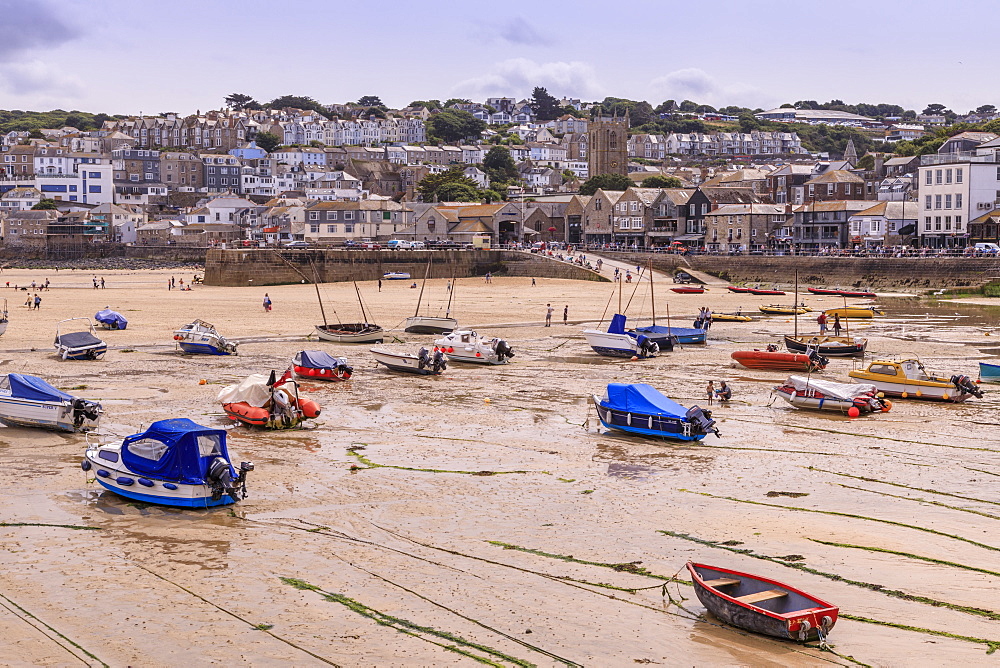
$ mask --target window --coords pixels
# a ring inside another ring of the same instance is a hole
[[[938,194],[939,195],[935,195],[934,200],[935,205],[934,208],[937,209],[941,209],[942,207],[942,195]]]
[[[352,211],[345,211],[344,214],[344,219],[347,220],[353,220],[354,218],[354,212]],[[346,228],[345,226],[345,230],[346,232]]]
[[[924,226],[925,231],[930,231],[931,229],[931,218],[929,217],[925,217],[925,221]]]
[[[634,212],[639,210],[638,209],[638,201],[634,201],[630,202],[630,210]]]
[[[344,228],[345,234],[352,234],[354,231],[354,225],[352,224],[345,224]]]
[[[158,461],[167,451],[167,445],[160,441],[153,439],[147,438],[131,442],[126,446],[128,451],[132,454],[138,457],[148,459],[154,461]]]
[[[925,208],[928,209],[932,208],[932,196],[930,195],[926,195],[925,198]]]
[[[946,194],[945,197],[945,204],[944,208],[948,209],[952,208],[952,195],[950,194]]]
[[[881,228],[880,221],[878,220],[872,220],[871,223],[871,232],[874,233],[879,233]]]
[[[702,203],[701,208],[701,215],[707,215],[708,211],[708,204],[706,203]]]
[[[309,214],[309,220],[311,221],[315,220],[319,220],[319,212],[317,211],[310,211]]]
[[[311,224],[310,227],[310,233],[314,234],[318,234],[320,226],[317,224]]]
[[[941,223],[942,221],[941,216],[935,216],[935,221],[934,219],[935,225],[935,231],[941,231]]]
[[[137,182],[141,179],[140,178],[138,174],[130,174],[129,176],[129,180],[133,182]]]
[[[955,208],[962,208],[963,204],[963,195],[962,193],[958,193],[956,194],[955,195]]]
[[[333,224],[329,224],[331,225],[327,225],[327,233],[330,234],[335,234],[337,231],[337,225]]]
[[[102,187],[98,185],[99,186],[89,186],[89,192],[92,193],[101,193],[102,191]]]
[[[942,184],[943,180],[943,174],[941,169],[937,169],[939,170],[935,170],[935,183],[938,184]]]
[[[952,178],[953,170],[951,169],[946,169],[945,172],[945,183],[950,184],[952,183]]]
[[[827,194],[831,196],[835,194],[835,188],[836,188],[835,184],[828,184],[827,187]]]
[[[952,220],[951,216],[945,216],[945,225],[944,229],[947,231],[951,231],[951,220]]]
[[[963,175],[964,169],[960,168],[958,168],[955,172],[955,182],[958,183],[963,183]]]
[[[89,178],[94,179],[98,179],[101,177],[100,172],[89,172]]]

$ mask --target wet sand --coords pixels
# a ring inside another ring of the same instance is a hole
[[[106,272],[106,290],[91,289],[91,271],[5,271],[0,283],[52,279],[38,312],[22,307],[26,293],[0,289],[9,302],[11,325],[0,341],[0,369],[40,375],[62,389],[105,402],[102,432],[126,435],[157,419],[185,416],[207,425],[229,426],[214,398],[220,387],[253,372],[283,371],[296,351],[317,347],[349,358],[356,373],[346,384],[303,383],[325,410],[309,429],[278,433],[231,429],[232,457],[256,462],[248,498],[231,509],[177,510],[129,502],[97,487],[79,467],[86,438],[0,426],[0,664],[15,666],[340,665],[345,666],[476,665],[463,651],[505,665],[712,665],[801,666],[862,663],[883,666],[991,665],[998,659],[974,638],[998,641],[1000,438],[995,428],[999,391],[957,406],[897,400],[891,413],[856,420],[793,409],[769,393],[785,376],[733,367],[731,351],[763,346],[794,327],[791,317],[761,317],[750,323],[716,323],[708,346],[687,346],[649,361],[611,360],[592,354],[580,332],[586,325],[561,325],[564,304],[571,320],[594,323],[618,304],[610,284],[527,278],[461,279],[452,312],[464,324],[509,340],[517,353],[510,365],[488,368],[453,364],[441,378],[400,376],[375,366],[367,349],[305,340],[319,314],[311,285],[166,291],[168,276],[192,277],[177,271]],[[774,577],[838,605],[843,616],[829,638],[837,654],[738,632],[706,616],[689,585],[673,584],[666,599],[657,585],[691,559]],[[869,336],[871,353],[918,354],[931,370],[972,375],[996,344],[997,308],[901,300],[873,324],[851,328]],[[588,399],[611,381],[649,382],[683,404],[702,403],[707,380],[729,380],[736,394],[731,406],[713,406],[723,436],[686,446],[603,432]],[[127,331],[100,333],[112,348],[102,362],[60,362],[50,349],[57,319],[91,315],[107,305],[130,318]],[[702,304],[724,312],[792,298],[752,297],[714,289],[703,295],[675,295],[658,275],[657,316],[687,327]],[[238,358],[183,357],[175,352],[171,331],[198,316],[242,342]],[[402,281],[359,284],[373,319],[388,329],[412,314],[418,293]],[[322,285],[326,306],[348,322],[360,319],[352,284]],[[424,295],[425,313],[440,315],[446,299],[445,281],[429,281]],[[398,333],[392,348],[412,350],[434,337]],[[627,310],[631,318],[651,313],[645,284]],[[833,360],[822,377],[845,381],[853,361]],[[969,637],[962,639],[861,621],[867,619]],[[804,297],[813,307],[839,307],[841,299]],[[553,327],[541,327],[548,302],[557,309]],[[814,313],[799,320],[802,330],[816,329]],[[275,303],[269,315],[260,307],[265,290]]]

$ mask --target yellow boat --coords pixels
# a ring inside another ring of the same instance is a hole
[[[721,321],[724,322],[748,322],[753,321],[751,317],[740,312],[734,313],[714,313],[713,311],[712,318],[713,322]]]
[[[762,313],[774,315],[799,315],[813,311],[813,309],[803,305],[798,307],[791,305],[786,306],[782,305],[762,305],[758,307]]]
[[[857,319],[866,318],[872,318],[875,316],[885,316],[884,311],[879,310],[871,306],[849,306],[824,310],[826,315],[831,318],[835,315],[839,315],[842,318],[853,318]]]
[[[961,402],[973,396],[981,398],[984,394],[969,377],[964,375],[938,376],[929,373],[918,359],[906,359],[904,360],[878,360],[871,362],[864,370],[852,370],[848,375],[857,382],[874,384],[885,395],[894,397]]]

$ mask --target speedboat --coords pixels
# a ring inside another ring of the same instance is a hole
[[[707,610],[727,624],[749,631],[788,640],[808,641],[825,639],[837,621],[840,609],[807,593],[775,580],[725,568],[689,562],[687,566],[692,578],[696,595]]]
[[[836,314],[841,318],[869,319],[878,316],[884,316],[885,312],[877,309],[873,306],[849,306],[837,308],[829,309],[824,311],[827,316],[832,319]]]
[[[817,288],[810,287],[806,289],[812,294],[828,296],[838,296],[854,298],[874,298],[878,296],[874,292],[862,290],[851,290],[837,289]]]
[[[411,274],[407,272],[385,272],[382,277],[385,280],[410,280]]]
[[[848,375],[856,382],[873,384],[881,392],[888,396],[957,402],[961,402],[971,397],[983,398],[983,391],[966,375],[956,374],[949,377],[939,376],[929,373],[918,359],[906,359],[904,360],[878,360],[871,362],[864,370],[852,370]]]
[[[75,397],[54,387],[39,377],[23,374],[11,373],[0,375],[0,422],[8,426],[35,427],[67,432],[82,431],[96,427],[102,411],[101,403]]]
[[[806,313],[811,312],[813,309],[804,305],[797,306],[791,305],[762,305],[757,308],[763,313],[771,315],[800,315]]]
[[[810,287],[806,290],[812,294],[827,296],[840,296],[840,290],[836,289],[820,288]]]
[[[814,351],[807,354],[802,354],[779,352],[777,345],[769,345],[767,350],[735,351],[730,357],[746,368],[757,370],[794,371],[811,372],[824,370],[829,361]]]
[[[96,313],[93,319],[102,325],[104,329],[115,330],[123,330],[127,328],[128,322],[126,318],[119,313],[113,311],[108,307]]]
[[[417,315],[406,318],[404,331],[411,333],[426,334],[443,334],[455,330],[458,325],[457,319],[449,317],[443,317],[423,316]]]
[[[702,294],[705,292],[705,288],[702,284],[698,286],[685,286],[670,288],[670,290],[676,293],[685,294]]]
[[[871,384],[840,383],[794,375],[788,377],[784,384],[774,388],[774,392],[795,407],[839,411],[845,413],[855,408],[860,414],[880,412],[888,412],[892,406],[891,402],[880,397],[877,388]]]
[[[226,431],[201,426],[186,418],[175,418],[154,422],[145,431],[125,438],[120,444],[94,445],[88,447],[81,465],[84,471],[94,470],[96,481],[105,488],[125,498],[162,505],[188,507],[206,507],[232,504],[246,497],[246,475],[255,468],[252,462],[241,462],[238,472],[233,465],[226,446]]]
[[[0,335],[4,334],[6,330],[9,323],[8,316],[7,301],[5,298],[3,301],[3,307],[0,311]]]
[[[864,355],[869,339],[862,337],[832,336],[823,335],[805,336],[797,336],[786,335],[784,339],[785,345],[789,352],[796,353],[805,353],[812,349],[827,357],[854,357]]]
[[[444,357],[444,353],[440,347],[435,346],[432,354],[424,347],[420,348],[417,355],[374,349],[370,351],[377,362],[385,366],[390,370],[425,375],[440,375],[447,367],[447,363]]]
[[[980,372],[979,379],[985,383],[1000,383],[1000,365],[991,363],[979,362]]]
[[[603,397],[591,396],[600,420],[605,427],[630,433],[687,441],[701,440],[710,433],[719,435],[710,411],[704,410],[697,406],[686,408],[668,398],[648,384],[609,383]]]
[[[660,345],[651,337],[639,332],[626,332],[625,327],[626,317],[621,314],[615,314],[612,319],[607,332],[593,329],[584,330],[583,334],[591,348],[600,355],[644,359],[654,357],[660,352]]]
[[[319,404],[312,400],[300,398],[297,385],[291,378],[291,373],[287,372],[282,378],[276,380],[273,370],[270,377],[260,374],[252,374],[239,383],[227,386],[220,390],[217,398],[229,418],[244,424],[272,429],[286,429],[298,427],[304,420],[317,418],[321,412]]]
[[[732,292],[736,293],[749,294],[751,289],[747,287],[729,286],[728,285],[727,289]]]
[[[448,361],[495,365],[504,364],[514,355],[513,349],[503,339],[481,337],[477,332],[469,330],[459,330],[449,333],[442,338],[434,341],[434,345],[438,347],[447,357]]]
[[[218,333],[213,325],[197,318],[196,320],[175,331],[173,337],[182,351],[186,353],[217,355],[237,355],[237,342],[228,341]]]
[[[293,359],[293,370],[296,376],[313,380],[347,380],[353,375],[353,367],[349,365],[345,357],[334,357],[323,351],[310,350],[297,352]]]
[[[57,330],[54,345],[57,353],[63,360],[96,360],[102,358],[107,351],[107,344],[97,337],[95,329],[90,319],[85,317],[78,317],[60,321],[57,325]],[[86,322],[86,328],[82,329],[79,324],[75,325],[66,324],[81,321]]]

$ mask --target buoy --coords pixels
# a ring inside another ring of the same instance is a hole
[[[981,384],[981,379],[979,378],[977,378],[975,382],[977,384]]]
[[[481,352],[476,351],[478,352],[476,352],[476,357],[480,357],[482,356]]]
[[[491,399],[489,398],[485,398],[484,401],[484,403],[491,403]]]
[[[888,412],[891,410],[892,406],[892,402],[887,400],[884,403],[884,408],[883,406],[882,412]]]
[[[942,398],[942,399],[946,401],[950,398],[948,393],[943,393]]]
[[[638,359],[638,357],[637,356],[633,356],[632,358],[631,356],[631,361],[637,361]]]
[[[855,418],[859,417],[860,413],[859,409],[857,407],[851,406],[853,407],[849,408],[847,413],[850,418]]]
[[[200,385],[204,385],[207,384],[207,380],[205,379],[200,379],[198,384]]]
[[[903,393],[902,391],[901,397],[905,399],[906,398],[908,397],[908,393],[904,391]]]
[[[918,389],[915,393],[915,396],[919,398],[920,397],[922,396],[922,391]]]
[[[884,392],[878,392],[876,396],[881,399],[882,398],[886,397],[885,396]]]

